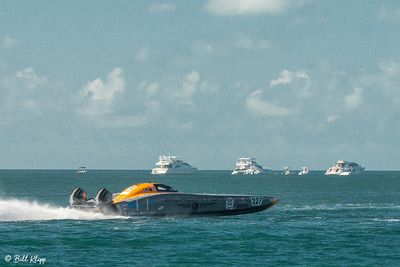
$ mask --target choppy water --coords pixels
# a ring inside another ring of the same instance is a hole
[[[45,264],[51,266],[163,266],[167,265],[198,266],[220,265],[282,266],[400,266],[400,172],[367,172],[360,176],[348,177],[325,177],[322,172],[313,172],[307,176],[285,176],[277,175],[240,177],[230,175],[230,171],[202,171],[190,176],[151,176],[148,171],[90,171],[84,175],[79,175],[72,171],[4,171],[0,172],[0,266],[32,266],[33,263],[13,263],[15,255],[37,256],[46,259]],[[93,195],[103,186],[116,192],[132,184],[145,181],[156,181],[166,183],[184,192],[261,194],[280,197],[278,205],[264,212],[228,217],[173,218],[128,218],[87,213],[67,209],[69,194],[75,186],[80,186]],[[3,259],[8,255],[13,257],[9,263]]]

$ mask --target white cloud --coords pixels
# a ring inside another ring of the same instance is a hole
[[[193,104],[192,99],[197,89],[197,86],[200,79],[200,75],[197,71],[193,71],[186,75],[186,76],[183,80],[181,89],[177,91],[175,96],[179,99],[181,99],[181,103],[184,103],[192,105]]]
[[[299,0],[294,1],[286,0],[244,0],[209,0],[205,5],[205,9],[209,12],[216,15],[234,16],[239,15],[248,15],[271,14],[277,14],[282,13],[291,8],[296,8],[303,5],[305,1]]]
[[[235,46],[240,48],[252,50],[263,49],[268,49],[272,47],[271,41],[270,41],[266,39],[252,39],[248,36],[244,34],[242,34],[238,36],[235,41]]]
[[[155,3],[151,5],[150,8],[149,8],[152,13],[169,12],[175,11],[175,5],[166,3]]]
[[[256,90],[251,93],[246,99],[245,104],[246,108],[255,114],[259,116],[265,117],[272,116],[286,116],[290,114],[292,112],[287,108],[278,106],[268,102],[262,99],[262,94],[261,90]]]
[[[157,82],[149,82],[145,81],[147,82],[142,82],[139,86],[139,88],[143,90],[145,93],[145,98],[147,99],[142,100],[142,103],[145,107],[147,111],[149,111],[156,112],[160,110],[160,102],[157,98],[157,95],[160,91],[160,84]]]
[[[30,67],[19,70],[12,74],[2,77],[2,84],[0,84],[1,91],[0,102],[1,102],[0,109],[0,113],[2,108],[9,111],[19,110],[40,111],[45,109],[53,105],[55,101],[49,101],[51,95],[53,91],[49,91],[49,83],[46,76],[37,74],[32,67]],[[4,85],[4,91],[2,90],[1,85]]]
[[[297,79],[301,79],[310,80],[310,77],[304,70],[296,71],[283,70],[280,74],[280,75],[277,79],[273,80],[270,81],[270,86],[289,84],[293,82],[293,81]]]
[[[378,19],[384,22],[392,22],[396,23],[400,22],[400,7],[390,8],[383,7],[379,10],[378,15]]]
[[[138,62],[142,62],[142,63],[147,61],[149,57],[149,49],[146,47],[144,47],[140,49],[137,53],[135,57],[135,60]]]
[[[203,81],[199,87],[199,91],[207,95],[211,95],[216,94],[219,90],[219,88],[217,84],[207,81]]]
[[[361,105],[363,97],[362,96],[362,88],[357,88],[359,87],[355,88],[352,94],[345,96],[345,102],[347,107],[353,109],[358,107]]]
[[[8,35],[7,35],[3,37],[2,43],[3,47],[8,48],[9,48],[13,47],[16,43],[16,39],[15,39],[12,37]]]
[[[138,86],[146,92],[146,96],[151,97],[152,97],[159,92],[160,84],[157,82],[149,82],[145,81],[147,82],[143,82]]]
[[[112,116],[108,116],[96,118],[93,121],[97,127],[108,128],[119,128],[134,127],[138,127],[145,126],[148,122],[148,120],[146,116],[134,115],[110,115]]]
[[[41,86],[45,84],[47,80],[47,76],[40,76],[36,74],[34,69],[30,67],[20,70],[15,73],[13,78],[19,88],[24,88],[30,90],[34,90]]]
[[[109,73],[105,82],[99,78],[86,84],[81,90],[80,93],[83,97],[88,98],[88,101],[86,106],[82,108],[81,113],[88,115],[98,115],[112,113],[113,100],[116,94],[124,92],[125,87],[125,83],[124,79],[122,75],[123,70],[120,68],[115,68],[110,74]]]
[[[328,123],[333,123],[337,121],[339,119],[340,119],[341,116],[339,115],[329,115],[326,120]]]
[[[378,65],[379,69],[385,73],[387,75],[391,76],[400,75],[400,63],[391,61],[393,62],[382,62]]]
[[[96,127],[107,128],[118,128],[143,127],[152,124],[168,125],[174,127],[187,123],[186,119],[181,117],[182,112],[191,112],[194,107],[194,96],[197,94],[207,95],[211,94],[218,89],[214,85],[202,80],[199,72],[195,70],[189,72],[185,75],[176,77],[175,76],[169,77],[160,81],[144,81],[140,83],[134,89],[124,92],[124,82],[121,69],[117,68],[110,73],[105,81],[99,78],[86,84],[80,91],[80,95],[84,105],[77,112],[87,116],[86,119]],[[166,112],[170,115],[165,117]]]
[[[197,41],[192,44],[191,48],[193,52],[201,54],[205,54],[210,53],[214,51],[214,46],[211,44],[207,42],[203,41]]]

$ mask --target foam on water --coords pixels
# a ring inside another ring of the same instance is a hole
[[[400,209],[400,206],[396,205],[388,204],[380,204],[367,203],[363,204],[327,204],[311,205],[297,206],[293,205],[289,205],[281,206],[281,208],[285,210],[306,211],[311,210],[322,211],[327,210],[325,211],[336,210],[347,210],[368,209]]]
[[[0,221],[22,221],[45,220],[64,220],[68,219],[77,220],[101,220],[108,219],[123,218],[120,216],[116,216],[106,215],[99,213],[76,210],[63,207],[54,206],[49,204],[17,199],[0,199]]]

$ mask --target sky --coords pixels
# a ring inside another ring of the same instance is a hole
[[[255,157],[261,166],[281,170],[285,165],[297,170],[305,165],[313,169],[326,169],[340,159],[355,161],[370,170],[400,170],[400,5],[399,1],[245,0],[169,1],[0,1],[0,168],[74,169],[81,165],[92,169],[151,169],[160,154],[176,155],[200,169],[232,169],[238,157]]]

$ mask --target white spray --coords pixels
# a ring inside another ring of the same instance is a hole
[[[45,204],[34,201],[23,200],[15,199],[0,199],[0,222],[9,221],[17,221],[40,220],[62,220],[66,219],[79,220],[99,220],[108,219],[123,218],[120,216],[116,216],[106,215],[99,213],[83,211],[61,207],[54,206],[49,204]]]

